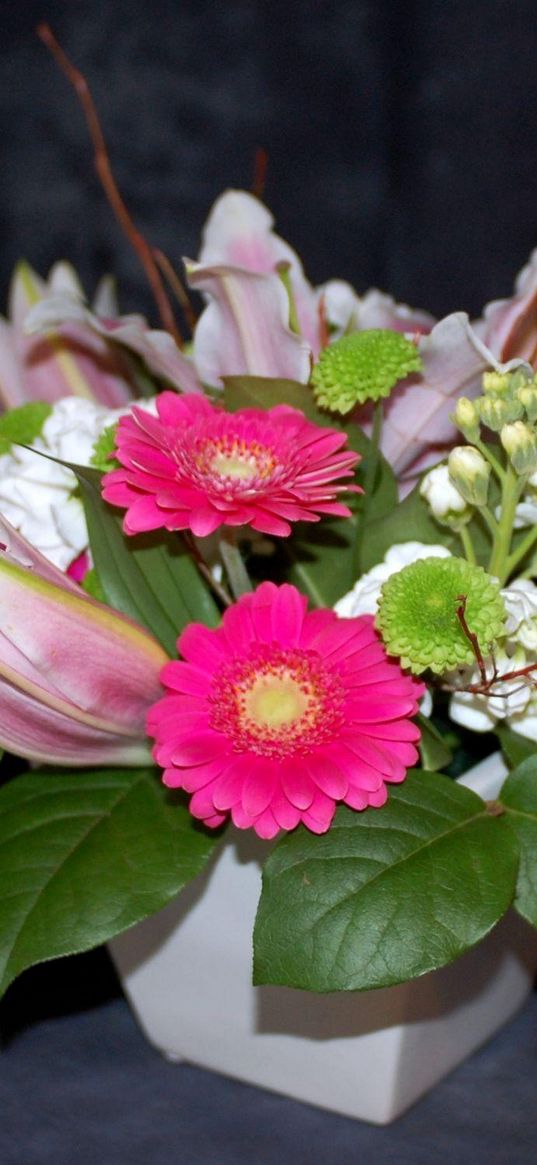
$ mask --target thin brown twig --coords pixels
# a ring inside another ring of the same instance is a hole
[[[150,246],[136,227],[125,205],[114,178],[100,122],[88,84],[84,76],[72,63],[60,45],[46,22],[41,22],[37,28],[37,34],[54,58],[76,93],[83,111],[94,149],[94,164],[108,200],[121,227],[139,258],[148,278],[164,328],[171,333],[179,347],[183,347],[183,340],[177,326],[172,309]]]
[[[167,256],[159,248],[152,248],[152,252],[156,262],[176,297],[180,305],[189,328],[193,332],[197,322],[197,317],[185,288]]]
[[[252,193],[258,198],[262,200],[265,188],[268,160],[268,153],[264,147],[257,147],[255,151],[254,160],[254,169],[252,185]]]
[[[476,634],[471,631],[467,623],[465,615],[467,599],[467,595],[460,595],[456,597],[457,607],[456,614],[464,634],[470,643],[475,656],[481,679],[482,684],[487,684],[487,679],[486,670],[484,660]]]

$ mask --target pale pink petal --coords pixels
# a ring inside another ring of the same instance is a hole
[[[311,366],[309,345],[288,327],[289,307],[286,292],[278,275],[261,275],[224,265],[205,266],[184,260],[190,286],[209,295],[210,301],[198,321],[194,336],[193,356],[198,375],[203,383],[220,387],[224,376],[245,374],[295,380],[307,383]]]

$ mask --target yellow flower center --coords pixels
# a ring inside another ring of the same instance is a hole
[[[255,646],[245,658],[232,660],[215,675],[210,699],[211,709],[210,723],[213,728],[225,734],[237,752],[250,751],[259,755],[281,759],[298,754],[304,755],[336,736],[343,722],[344,691],[337,676],[325,666],[317,653],[272,644]]]
[[[256,459],[250,455],[234,451],[230,452],[218,450],[210,460],[210,468],[211,472],[221,477],[226,477],[238,480],[250,480],[258,474],[258,465]]]
[[[294,724],[306,714],[312,703],[312,696],[294,679],[289,674],[279,676],[271,674],[261,675],[256,679],[244,699],[244,708],[247,718],[262,727],[273,729]]]

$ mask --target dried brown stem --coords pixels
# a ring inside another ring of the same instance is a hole
[[[466,595],[460,595],[455,599],[458,604],[456,614],[464,634],[470,643],[475,656],[481,679],[482,684],[487,684],[487,679],[486,670],[484,661],[477,637],[470,629],[467,623],[465,615],[467,599]]]
[[[268,160],[268,153],[264,147],[257,147],[255,152],[254,161],[254,170],[252,186],[252,193],[258,198],[262,200],[265,188]]]
[[[37,34],[51,53],[59,67],[73,87],[82,108],[94,149],[94,164],[107,198],[122,229],[139,258],[147,276],[164,327],[174,338],[180,348],[184,345],[151,248],[135,225],[121,196],[113,175],[101,126],[88,84],[84,76],[72,63],[54,36],[48,24],[43,22],[37,27]]]
[[[185,288],[180,279],[166,255],[159,248],[153,248],[152,251],[154,258],[173,292],[180,305],[189,328],[193,332],[197,322],[197,318]]]

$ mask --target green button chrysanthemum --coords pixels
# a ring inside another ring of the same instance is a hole
[[[464,595],[464,616],[469,631],[476,636],[481,652],[485,655],[496,638],[504,632],[506,614],[498,583],[480,567],[456,557],[444,558],[427,558],[415,562],[389,577],[383,585],[376,622],[388,651],[401,659],[402,665],[418,675],[428,668],[437,673],[475,662],[474,652],[457,613]]]
[[[320,406],[345,414],[356,405],[388,396],[395,384],[412,372],[421,370],[422,365],[421,358],[414,343],[399,333],[390,330],[372,329],[353,333],[338,340],[323,350],[312,372],[311,382],[316,400]]]

